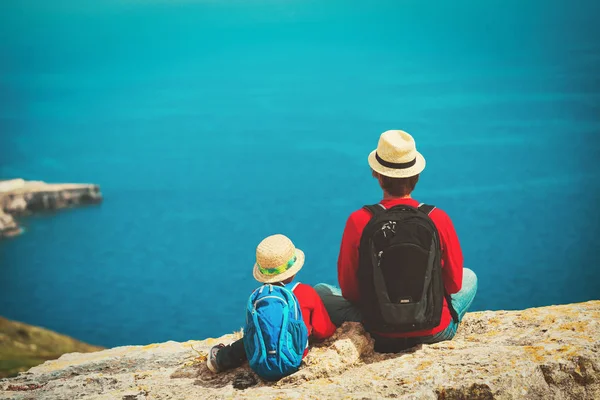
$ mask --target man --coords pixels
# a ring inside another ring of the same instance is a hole
[[[477,288],[477,278],[471,270],[463,268],[463,258],[458,238],[449,216],[441,209],[430,206],[421,206],[411,195],[425,166],[425,159],[417,150],[412,136],[401,130],[390,130],[381,134],[378,146],[367,158],[373,175],[383,190],[383,198],[378,205],[361,208],[350,215],[345,226],[338,261],[338,281],[341,289],[321,283],[315,287],[323,301],[333,323],[338,326],[347,321],[363,322],[375,341],[375,350],[379,352],[397,352],[421,343],[432,343],[452,339],[462,318],[473,301]],[[403,243],[411,240],[415,243]],[[424,268],[422,275],[419,268]]]

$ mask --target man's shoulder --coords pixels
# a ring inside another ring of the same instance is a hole
[[[350,215],[353,215],[367,213],[369,212],[365,207],[371,204],[365,204],[360,207],[354,210]],[[376,204],[378,203],[373,203]]]
[[[450,218],[448,214],[442,209],[436,206],[435,207],[431,212],[430,215],[432,218],[448,219]]]
[[[364,206],[361,207],[355,210],[349,215],[348,220],[351,220],[355,222],[360,221],[367,219],[367,221],[370,217],[370,213]]]
[[[438,229],[452,223],[451,220],[450,216],[442,209],[436,206],[431,212],[429,215],[431,219],[438,228]]]

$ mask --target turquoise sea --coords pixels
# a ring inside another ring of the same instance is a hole
[[[91,182],[100,184],[105,198],[104,204],[23,219],[24,236],[0,242],[0,315],[65,333],[90,343],[109,346],[221,336],[242,326],[246,297],[256,285],[251,276],[255,247],[263,237],[281,231],[306,252],[307,261],[298,279],[309,284],[337,281],[336,260],[345,220],[351,211],[381,198],[377,183],[371,177],[366,158],[385,129],[403,129],[413,134],[428,163],[413,196],[445,209],[452,217],[462,244],[467,266],[477,272],[481,285],[472,309],[510,309],[599,299],[600,201],[600,2],[593,0],[386,1],[324,0],[170,0],[5,0],[0,3],[0,179],[18,177],[55,182]]]

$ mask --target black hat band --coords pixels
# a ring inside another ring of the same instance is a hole
[[[411,167],[415,165],[417,160],[416,158],[409,162],[403,163],[394,163],[386,161],[379,157],[379,156],[376,151],[375,156],[377,161],[383,166],[394,169],[406,169]]]

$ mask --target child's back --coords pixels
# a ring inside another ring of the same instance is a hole
[[[294,372],[299,368],[305,351],[308,346],[308,334],[298,300],[291,290],[282,285],[274,284],[265,284],[254,291],[248,301],[243,341],[245,350],[250,366],[258,375],[267,380],[277,380]]]
[[[247,359],[255,372],[265,379],[275,380],[296,371],[308,350],[307,337],[311,336],[318,340],[328,338],[336,331],[318,294],[311,286],[299,283],[291,284],[296,273],[302,268],[304,261],[304,253],[295,247],[289,239],[282,235],[273,235],[263,240],[256,249],[257,262],[254,267],[254,278],[265,284],[253,291],[248,303],[244,338],[226,346],[219,344],[211,349],[207,363],[208,367],[215,373],[240,366]]]

